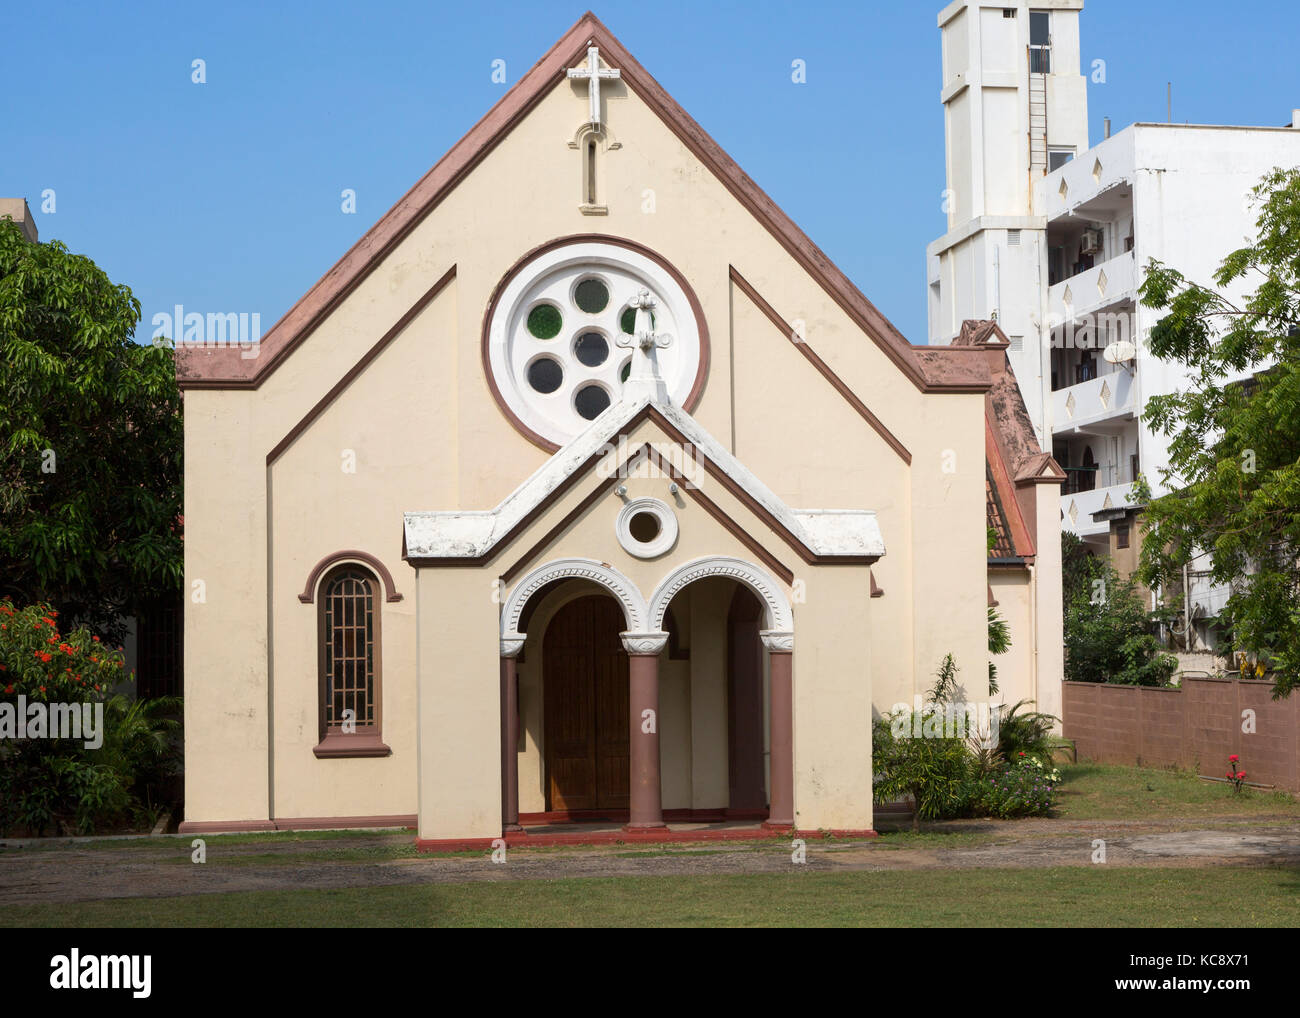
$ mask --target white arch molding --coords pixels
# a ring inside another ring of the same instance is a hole
[[[650,630],[662,630],[666,611],[674,596],[691,583],[707,577],[720,576],[736,580],[745,584],[759,596],[766,606],[766,629],[785,634],[793,633],[793,616],[789,600],[779,583],[763,569],[749,562],[734,557],[714,556],[694,560],[674,569],[657,587],[649,602],[648,626]]]
[[[501,618],[501,638],[503,647],[526,638],[518,629],[523,611],[530,598],[545,585],[562,579],[583,579],[600,584],[610,591],[621,604],[628,631],[639,632],[646,630],[647,606],[644,598],[636,584],[617,570],[596,560],[580,558],[567,558],[546,563],[524,576],[516,585],[504,603]]]

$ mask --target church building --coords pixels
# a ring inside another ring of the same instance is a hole
[[[537,832],[610,830],[630,840],[873,829],[872,720],[930,688],[944,655],[952,654],[967,701],[989,702],[988,608],[994,602],[1012,630],[1012,651],[997,658],[999,699],[1059,713],[1061,672],[1059,468],[1035,441],[995,322],[970,323],[951,347],[912,346],[592,15],[587,14],[253,346],[176,346],[185,404],[185,832],[412,825],[422,848],[537,842]]]

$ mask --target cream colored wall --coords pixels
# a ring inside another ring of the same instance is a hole
[[[419,838],[499,838],[502,818],[500,661],[498,606],[483,585],[480,570],[445,568],[418,571],[416,584],[419,633],[417,656],[418,681],[417,736]]]
[[[1037,710],[1061,718],[1063,711],[1063,671],[1064,665],[1061,551],[1060,488],[1053,484],[1037,484],[1035,488],[1035,524],[1036,560],[1034,589],[1037,668]]]
[[[967,678],[984,671],[982,397],[925,395],[917,389],[635,95],[610,101],[607,116],[622,146],[604,157],[606,217],[581,216],[575,197],[581,157],[566,144],[586,113],[585,101],[567,82],[556,86],[255,391],[186,392],[186,580],[206,582],[207,602],[187,606],[187,819],[264,819],[269,816],[406,812],[411,783],[394,773],[411,749],[399,712],[413,694],[401,662],[412,654],[409,607],[385,606],[385,728],[397,737],[390,776],[377,761],[339,761],[328,769],[310,760],[303,689],[305,616],[295,596],[308,566],[331,551],[359,545],[383,558],[403,591],[412,585],[412,572],[399,562],[401,509],[490,508],[547,458],[516,432],[490,396],[479,359],[482,321],[491,290],[525,251],[559,236],[595,231],[636,239],[674,264],[695,288],[711,331],[712,364],[696,418],[725,444],[735,440],[742,458],[776,493],[795,507],[878,508],[889,553],[876,568],[885,596],[857,615],[840,614],[832,643],[869,643],[881,659],[876,701],[892,701],[896,690],[925,686],[944,651],[956,654]],[[802,320],[807,341],[914,454],[911,467],[902,466],[792,347],[773,342],[773,327],[732,292],[730,263],[789,321]],[[330,408],[273,469],[269,496],[265,455],[452,264],[457,280]],[[360,449],[358,476],[384,489],[372,498],[339,474],[340,448]],[[806,568],[782,550],[814,601],[826,604],[821,570]],[[569,542],[570,552],[602,558],[601,542],[584,535]],[[275,760],[268,753],[268,681],[274,688]],[[782,415],[748,393],[755,386],[780,399]],[[939,456],[952,447],[958,473],[942,473]],[[485,575],[468,571],[455,582],[486,587]],[[734,345],[738,390],[734,418],[730,380]],[[865,569],[862,576],[848,603],[868,596]],[[267,542],[267,500],[275,518],[274,540]],[[268,561],[274,628],[268,631]],[[620,555],[610,525],[603,544]],[[837,471],[833,450],[852,451]],[[825,469],[798,469],[810,457]],[[639,584],[653,571],[634,566]]]
[[[1005,654],[991,656],[997,668],[999,691],[993,698],[999,702],[1010,705],[1022,700],[1035,700],[1035,666],[1033,631],[1033,589],[1030,572],[1026,569],[998,569],[989,571],[989,585],[998,604],[995,610],[1008,625],[1011,646]]]

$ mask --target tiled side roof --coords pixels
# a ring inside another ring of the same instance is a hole
[[[1009,559],[1018,557],[1011,535],[1008,521],[997,492],[991,466],[986,463],[986,511],[987,527],[995,532],[996,536],[993,545],[988,554],[989,559]]]

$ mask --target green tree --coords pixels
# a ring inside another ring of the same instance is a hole
[[[148,596],[179,591],[182,574],[180,526],[182,433],[181,406],[170,348],[137,345],[132,338],[141,307],[127,287],[115,284],[87,257],[71,253],[61,242],[33,243],[8,219],[0,221],[0,593],[21,603],[42,602],[56,606],[65,616],[119,641],[124,633],[120,618]]]
[[[1065,676],[1066,680],[1157,686],[1167,684],[1177,665],[1174,656],[1163,653],[1152,631],[1152,618],[1132,578],[1124,582],[1109,563],[1089,554],[1075,534],[1062,534],[1064,608]]]
[[[1222,617],[1237,648],[1274,669],[1274,698],[1286,697],[1300,682],[1300,169],[1274,169],[1252,191],[1259,212],[1255,242],[1228,254],[1213,277],[1214,289],[1188,280],[1174,269],[1152,261],[1140,290],[1143,305],[1167,312],[1150,332],[1150,352],[1188,367],[1192,383],[1188,390],[1151,398],[1143,417],[1154,429],[1170,437],[1169,467],[1161,476],[1170,493],[1148,501],[1140,575],[1147,586],[1178,589],[1183,566],[1200,553],[1207,554],[1213,581],[1232,586]],[[1256,287],[1238,302],[1220,292],[1238,282]]]

